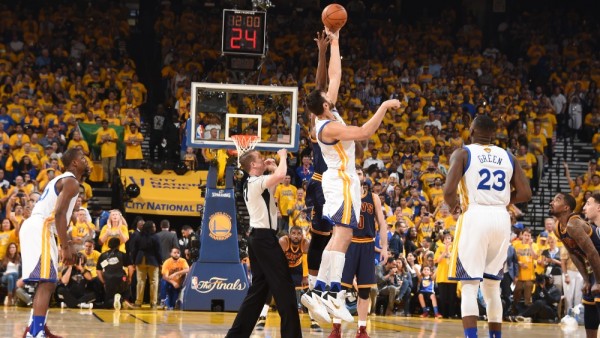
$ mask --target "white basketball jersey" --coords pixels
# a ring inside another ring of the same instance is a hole
[[[355,172],[355,145],[354,141],[337,141],[333,143],[325,143],[321,141],[321,137],[320,135],[323,127],[329,123],[341,123],[345,125],[345,123],[335,109],[332,112],[338,121],[315,119],[315,125],[317,133],[317,140],[322,152],[322,156],[326,164],[328,169],[335,170],[342,170],[351,173]]]
[[[471,144],[464,147],[469,153],[464,175],[458,188],[462,206],[468,206],[469,204],[482,205],[490,205],[507,206],[510,201],[510,196],[511,188],[510,183],[513,173],[514,165],[507,151],[496,146],[490,145]]]
[[[32,213],[32,217],[35,216],[40,217],[45,220],[54,217],[54,213],[58,195],[56,188],[56,183],[63,178],[68,177],[75,177],[73,173],[69,172],[65,172],[51,180],[46,186],[40,197],[38,201],[34,206]],[[66,215],[67,219],[67,223],[70,221],[72,214],[73,209],[77,199],[77,195],[73,197],[69,204]]]

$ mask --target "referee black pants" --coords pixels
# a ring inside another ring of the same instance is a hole
[[[226,336],[230,338],[248,338],[252,332],[264,305],[269,291],[274,297],[281,320],[281,337],[290,338],[302,337],[300,322],[296,300],[295,289],[288,267],[287,260],[279,244],[275,231],[268,229],[252,229],[248,241],[248,250],[252,274],[252,283],[231,328]]]

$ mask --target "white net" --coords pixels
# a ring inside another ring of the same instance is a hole
[[[256,145],[260,139],[257,135],[232,135],[231,138],[235,145],[237,150],[238,168],[242,167],[241,166],[239,160],[242,155],[250,150],[254,149]]]

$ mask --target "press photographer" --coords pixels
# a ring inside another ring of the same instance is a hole
[[[553,279],[551,276],[543,275],[537,275],[535,281],[535,287],[532,298],[533,298],[533,304],[521,311],[518,316],[509,316],[509,320],[515,322],[527,322],[531,321],[536,322],[556,322],[558,313],[557,309],[561,296],[560,290],[553,284]]]

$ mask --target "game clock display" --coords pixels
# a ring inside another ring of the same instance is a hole
[[[223,10],[222,50],[223,54],[236,54],[259,55],[264,55],[265,49],[266,12],[257,11]]]

